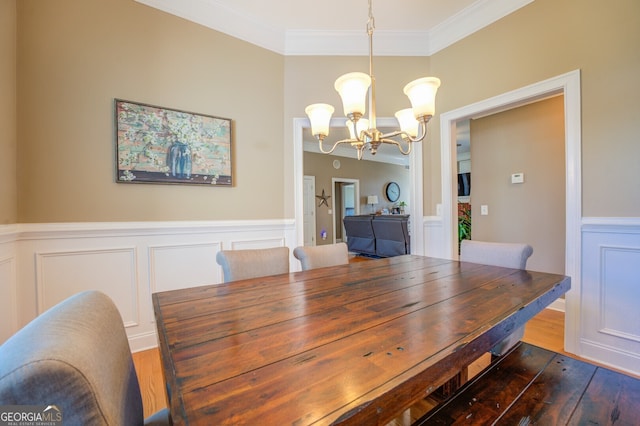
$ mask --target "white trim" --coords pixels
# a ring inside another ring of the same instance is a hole
[[[560,298],[555,300],[553,303],[546,308],[549,309],[565,313],[566,311],[566,305],[565,300],[564,298]]]
[[[442,190],[442,205],[444,234],[450,236],[441,242],[445,252],[453,259],[457,258],[457,254],[454,250],[456,213],[453,208],[454,194],[453,172],[455,168],[456,154],[455,125],[457,121],[495,113],[523,105],[558,94],[564,94],[565,110],[566,190],[566,231],[565,274],[572,278],[572,289],[566,294],[567,314],[565,318],[565,347],[568,352],[579,353],[579,345],[580,325],[579,321],[580,303],[581,207],[581,116],[580,71],[576,70],[451,111],[441,114],[440,118],[441,134]]]
[[[289,227],[294,224],[291,219],[275,220],[239,220],[205,221],[123,222],[34,223],[20,224],[17,229],[17,240],[36,240],[66,238],[93,238],[102,236],[135,235],[141,236],[171,234],[197,234],[209,232],[243,232],[252,227],[259,227],[263,229],[279,230]]]
[[[258,46],[283,55],[285,43],[285,31],[265,24],[263,19],[247,13],[239,13],[221,2],[202,0],[134,0],[137,2],[185,19]]]
[[[534,0],[480,0],[475,2],[470,6],[459,13],[442,22],[431,30],[428,38],[429,44],[428,55],[431,55],[484,28],[534,1]]]
[[[312,228],[311,243],[310,245],[314,246],[317,245],[317,214],[315,206],[315,197],[316,179],[315,175],[303,175],[303,186],[305,180],[312,181],[313,189],[310,194],[307,195],[307,197],[313,197],[312,209],[313,215],[313,220],[309,221]],[[303,189],[303,198],[302,196],[303,204],[303,230],[304,228],[304,204],[308,201],[305,197],[304,192],[304,186]],[[305,240],[302,245],[307,245]],[[304,238],[304,232],[303,235]]]
[[[582,219],[582,226],[583,230],[588,230],[591,232],[596,232],[601,231],[609,233],[618,228],[625,233],[639,233],[638,227],[640,227],[640,217],[586,217]]]
[[[280,54],[287,55],[312,55],[316,56],[331,55],[367,56],[369,47],[365,29],[359,30],[311,30],[289,29],[270,25],[266,16],[258,16],[250,10],[239,11],[220,0],[134,0],[137,2],[180,17]],[[375,30],[375,54],[382,56],[429,56],[489,25],[534,1],[535,0],[479,0],[430,29],[394,30]]]

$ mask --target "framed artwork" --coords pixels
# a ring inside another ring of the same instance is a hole
[[[117,183],[195,184],[201,185],[232,186],[231,135],[231,120],[224,118],[115,99]]]

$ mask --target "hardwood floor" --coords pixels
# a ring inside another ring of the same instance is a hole
[[[132,354],[141,388],[145,417],[161,409],[166,407],[166,394],[158,348]],[[556,352],[563,353],[564,325],[564,313],[547,309],[528,322],[523,340],[536,345]],[[409,425],[432,407],[436,402],[426,399],[405,412],[389,425]],[[489,364],[490,357],[485,355],[469,367],[469,378],[476,374]]]
[[[158,348],[155,348],[144,351],[133,353],[133,359],[137,374],[141,392],[145,418],[167,406],[166,393],[163,374],[161,366],[160,356]]]

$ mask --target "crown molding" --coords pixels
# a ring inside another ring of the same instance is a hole
[[[472,4],[472,5],[439,24],[430,31],[429,38],[429,56],[453,44],[527,5],[535,0],[480,0]]]
[[[215,0],[136,0],[134,1],[177,16],[283,55],[338,56],[367,56],[369,47],[366,31],[352,31],[288,30],[278,29],[268,25],[258,17],[238,13]],[[535,0],[478,0],[470,6],[429,30],[419,31],[390,31],[376,30],[374,38],[374,50],[376,55],[385,56],[429,56],[489,25],[534,1]]]
[[[214,0],[134,0],[137,2],[196,23],[258,46],[281,54],[285,54],[284,48],[285,44],[285,31],[274,28],[250,16],[239,14],[220,3]]]

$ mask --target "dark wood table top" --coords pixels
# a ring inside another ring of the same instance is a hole
[[[520,270],[409,255],[307,271],[153,294],[163,368],[168,387],[170,410],[175,424],[352,424],[384,424],[441,385],[547,306],[570,288],[570,278],[560,275]]]

